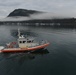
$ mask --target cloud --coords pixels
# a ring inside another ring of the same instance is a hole
[[[1,21],[24,21],[28,20],[41,19],[56,19],[57,17],[57,19],[70,18],[67,14],[67,16],[65,15],[54,13],[40,13],[36,14],[33,14],[27,17],[18,16],[12,17],[7,17],[3,19],[0,20]]]
[[[5,17],[7,18],[0,19],[0,21],[21,21],[30,20],[30,18],[28,17]]]
[[[69,15],[67,15],[56,13],[49,13],[45,12],[47,13],[43,13],[30,15],[31,19],[53,19],[56,18],[54,19],[59,18],[70,18]]]

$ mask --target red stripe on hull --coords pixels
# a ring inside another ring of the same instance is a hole
[[[46,44],[45,44],[38,46],[30,48],[14,48],[13,50],[13,48],[1,50],[1,52],[19,52],[28,51],[32,51],[44,48],[48,46],[50,44],[48,43]]]

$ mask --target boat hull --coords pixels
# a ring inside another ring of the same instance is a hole
[[[48,43],[34,47],[28,48],[6,48],[2,50],[0,50],[0,52],[6,53],[13,52],[20,52],[29,51],[33,51],[45,48],[46,47],[50,44]]]

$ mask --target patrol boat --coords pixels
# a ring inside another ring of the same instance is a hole
[[[38,42],[32,37],[23,37],[25,36],[20,34],[20,30],[18,28],[18,37],[17,42],[12,42],[5,45],[7,46],[0,46],[0,52],[4,52],[2,53],[7,52],[5,53],[10,52],[19,52],[30,51],[34,51],[42,49],[48,46],[50,43],[42,40],[43,41]],[[18,46],[16,48],[16,43]]]

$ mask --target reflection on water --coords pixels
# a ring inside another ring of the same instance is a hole
[[[23,52],[19,53],[21,52],[17,53],[2,53],[3,58],[9,59],[13,59],[14,58],[15,60],[15,56],[17,59],[17,57],[22,60],[23,57],[25,59],[23,60],[29,59],[33,59],[38,55],[44,55],[49,53],[50,52],[46,49],[40,49],[42,50],[38,50],[33,52]]]

